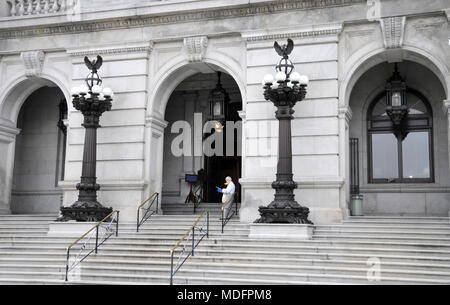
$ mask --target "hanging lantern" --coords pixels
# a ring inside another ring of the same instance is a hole
[[[405,139],[407,135],[406,129],[404,125],[405,119],[409,111],[407,106],[406,91],[406,84],[404,80],[401,76],[398,70],[398,65],[396,62],[394,73],[388,81],[386,87],[386,112],[390,118],[394,126],[394,131],[397,138]]]
[[[221,72],[217,72],[218,76],[218,82],[215,88],[211,92],[209,97],[210,111],[210,119],[213,120],[220,122],[218,123],[223,123],[225,119],[226,115],[226,108],[229,101],[229,96],[225,89],[221,86]]]

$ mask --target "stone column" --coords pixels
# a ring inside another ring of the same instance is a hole
[[[349,155],[349,124],[352,117],[352,112],[349,106],[339,108],[338,116],[339,120],[339,175],[344,178],[344,182],[341,188],[340,195],[340,206],[344,219],[351,215],[350,214],[349,204],[350,200],[350,187],[349,166],[350,162]]]
[[[14,153],[15,155],[15,144],[16,136],[19,134],[20,130],[14,127],[13,124],[5,123],[0,122],[0,156],[2,156],[0,159],[0,214],[10,214],[11,212],[10,206],[11,198],[11,194],[13,183]]]
[[[145,140],[145,151],[144,149],[145,157],[145,167],[144,171],[145,175],[145,181],[148,185],[143,195],[143,201],[155,192],[159,193],[161,197],[162,189],[163,167],[164,139],[164,130],[167,126],[168,122],[160,118],[154,116],[146,117]]]

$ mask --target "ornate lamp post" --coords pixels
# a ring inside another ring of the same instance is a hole
[[[96,157],[97,135],[97,128],[101,127],[99,124],[100,116],[106,111],[111,110],[113,93],[111,89],[101,87],[102,81],[97,72],[103,62],[101,55],[96,57],[98,58],[92,62],[85,56],[85,64],[92,71],[85,80],[86,84],[72,89],[73,102],[74,108],[80,111],[84,117],[84,121],[82,125],[85,127],[85,137],[81,181],[76,187],[79,192],[79,196],[77,201],[69,207],[61,207],[61,217],[57,220],[62,221],[74,220],[79,221],[99,221],[112,212],[112,208],[103,207],[97,200],[97,191],[101,188],[96,182]]]
[[[295,200],[294,190],[298,185],[293,181],[292,162],[291,123],[294,105],[304,99],[306,94],[306,88],[309,82],[308,77],[302,76],[297,72],[293,72],[294,66],[289,59],[289,55],[292,51],[294,46],[292,39],[288,39],[288,44],[281,47],[275,42],[274,48],[282,58],[276,67],[277,73],[275,77],[279,87],[272,88],[274,77],[269,74],[265,76],[263,82],[265,99],[274,103],[277,108],[276,117],[279,121],[279,128],[278,159],[276,181],[271,184],[275,191],[275,199],[266,207],[260,207],[259,210],[261,217],[255,223],[282,223],[305,224],[313,224],[308,220],[309,208],[300,206]]]

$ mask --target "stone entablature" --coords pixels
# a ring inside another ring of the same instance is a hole
[[[19,21],[17,16],[0,18],[0,27],[12,29],[0,31],[0,39],[71,33],[77,33],[126,28],[152,26],[197,21],[217,20],[223,18],[237,18],[299,10],[315,9],[356,4],[363,4],[366,0],[324,0],[320,1],[310,0],[299,1],[295,0],[278,1],[270,0],[262,1],[250,0],[238,0],[228,4],[221,3],[220,8],[215,0],[203,0],[193,1],[179,0],[150,2],[145,4],[132,2],[126,3],[116,9],[114,4],[97,1],[84,3],[84,0],[77,0],[80,4],[80,8],[74,11],[69,9],[66,14],[51,14],[45,19],[34,20],[40,15],[23,15]],[[69,21],[79,21],[71,24],[58,25]],[[103,23],[102,19],[109,19]]]

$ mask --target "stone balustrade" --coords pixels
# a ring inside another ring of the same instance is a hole
[[[7,16],[27,16],[43,14],[63,13],[72,8],[76,6],[79,0],[6,0],[7,5]]]

